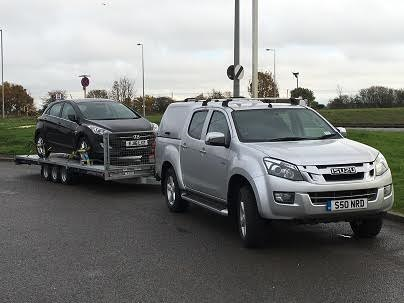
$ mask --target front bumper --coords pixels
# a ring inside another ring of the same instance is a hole
[[[297,182],[271,176],[265,175],[255,178],[252,184],[260,214],[264,218],[270,219],[299,220],[310,220],[322,222],[333,221],[344,221],[350,218],[365,216],[386,212],[392,208],[394,201],[394,188],[388,197],[384,197],[384,187],[388,185],[392,184],[391,172],[389,171],[372,181],[331,182],[324,184],[315,184],[305,181]],[[332,212],[327,211],[326,205],[317,205],[313,204],[308,193],[317,192],[344,191],[361,190],[364,189],[377,189],[377,198],[373,201],[369,201],[367,209]],[[284,192],[295,192],[295,198],[294,204],[282,204],[275,202],[273,195],[273,191]]]

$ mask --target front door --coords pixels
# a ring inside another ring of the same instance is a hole
[[[208,112],[206,109],[201,111],[197,111],[193,114],[188,130],[181,143],[180,157],[183,181],[187,189],[199,191],[201,190],[201,183],[203,174],[202,153],[202,149],[204,145],[202,134],[205,126],[205,122]]]
[[[70,120],[69,117],[73,116],[78,117],[76,112],[71,104],[66,102],[63,107],[61,117],[60,129],[61,146],[66,153],[72,152],[75,148],[74,144],[75,142],[75,132],[78,126],[77,123]]]
[[[45,118],[46,122],[46,140],[51,146],[51,152],[60,152],[60,145],[61,141],[60,134],[60,120],[62,105],[62,103],[56,103],[50,108],[49,112]]]
[[[204,151],[204,155],[201,160],[203,169],[202,172],[203,174],[201,184],[201,191],[209,195],[223,200],[227,200],[227,187],[229,159],[229,155],[230,151],[229,148],[221,146],[215,146],[207,145],[204,141],[203,147]],[[226,117],[226,113],[221,111],[215,110],[210,117],[206,133],[215,132],[223,133],[226,137],[226,142],[230,143],[231,137],[227,119]]]

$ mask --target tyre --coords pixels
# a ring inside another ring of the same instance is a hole
[[[57,166],[52,166],[51,169],[51,181],[55,183],[59,182],[60,178],[59,180],[59,167]]]
[[[265,226],[264,221],[259,214],[254,194],[249,186],[243,186],[240,190],[238,197],[237,210],[237,224],[239,233],[244,247],[249,248],[259,247],[261,243],[262,245],[263,236],[265,233]]]
[[[44,180],[49,181],[51,180],[51,169],[49,165],[42,165],[41,168],[41,175]]]
[[[60,180],[62,184],[67,185],[71,185],[76,183],[77,181],[77,174],[73,173],[72,171],[65,167],[61,167],[59,172],[60,176]]]
[[[351,222],[350,224],[355,236],[361,238],[373,238],[377,236],[380,232],[382,228],[383,224],[383,220],[380,216],[380,218],[365,219]]]
[[[166,173],[163,181],[164,193],[166,201],[168,207],[171,212],[184,212],[188,206],[188,202],[183,200],[181,197],[180,189],[179,188],[177,178],[175,172],[173,168],[169,168]]]
[[[37,155],[41,158],[46,158],[48,157],[50,153],[50,149],[44,138],[40,133],[36,138],[35,144],[36,142],[36,147]]]

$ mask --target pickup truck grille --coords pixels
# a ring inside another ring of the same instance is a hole
[[[328,182],[345,181],[363,180],[364,178],[364,174],[363,172],[359,172],[361,173],[343,175],[339,175],[323,174],[324,179]]]
[[[330,200],[340,200],[345,199],[362,198],[366,198],[370,201],[375,201],[377,198],[378,189],[364,189],[362,190],[340,191],[318,192],[314,192],[308,193],[313,204],[318,205],[325,205]]]
[[[154,152],[155,148],[155,134],[152,132],[132,132],[134,133],[116,134],[109,134],[109,144],[110,148],[109,155],[109,164],[112,166],[136,166],[150,164],[154,164],[155,162]],[[131,142],[129,147],[126,142]]]

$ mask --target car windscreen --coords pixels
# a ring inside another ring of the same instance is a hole
[[[91,120],[111,120],[132,119],[136,119],[141,117],[122,104],[117,102],[103,102],[91,101],[89,102],[82,102],[78,103],[78,107],[85,118]]]
[[[272,108],[266,109],[240,110],[232,113],[233,118],[240,142],[265,142],[288,141],[313,140],[332,138],[342,138],[342,136],[338,133],[320,116],[311,110],[304,108],[280,108],[278,109]]]

